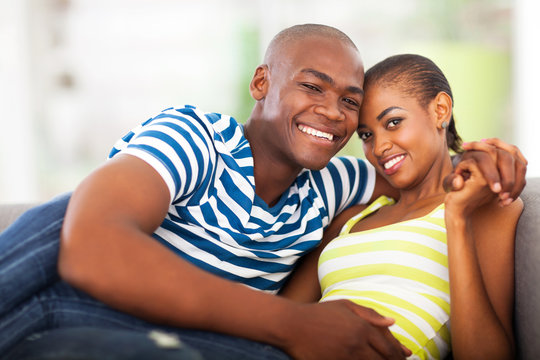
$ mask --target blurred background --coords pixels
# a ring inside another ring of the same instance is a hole
[[[229,114],[244,123],[254,103],[248,93],[249,81],[269,41],[277,32],[290,25],[309,22],[332,25],[346,32],[359,47],[367,68],[388,56],[399,53],[418,53],[432,58],[447,75],[454,91],[457,127],[465,141],[496,136],[519,146],[529,161],[528,176],[540,176],[540,155],[535,146],[540,129],[537,109],[540,78],[539,24],[540,4],[537,0],[368,0],[362,1],[324,0],[0,0],[0,203],[42,201],[60,193],[72,190],[92,170],[104,162],[114,142],[132,128],[170,106],[197,105],[204,110]],[[343,152],[363,157],[360,141],[355,137]]]

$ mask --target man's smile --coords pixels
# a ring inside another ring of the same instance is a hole
[[[334,135],[333,134],[321,131],[308,126],[307,125],[299,124],[298,129],[304,133],[321,138],[328,139],[326,140],[333,141],[334,137]]]

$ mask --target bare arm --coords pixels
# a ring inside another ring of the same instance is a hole
[[[464,144],[465,154],[455,157],[457,162],[470,160],[471,159],[475,161],[480,172],[486,180],[491,190],[495,193],[499,194],[499,199],[502,205],[508,205],[514,200],[518,198],[526,184],[526,179],[527,161],[517,146],[506,143],[499,139],[493,138],[480,141],[470,142]],[[395,189],[378,173],[377,174],[374,191],[369,203],[375,200],[381,195],[385,195],[399,200],[399,192]],[[455,171],[445,178],[445,188],[449,190],[453,189],[460,190],[463,184],[461,173]]]
[[[518,198],[526,184],[526,180],[527,160],[516,146],[506,143],[499,139],[494,138],[475,142],[466,143],[462,145],[467,151],[457,159],[463,161],[473,159],[476,163],[478,168],[483,176],[486,180],[491,190],[499,195],[499,200],[502,205],[508,205],[514,200]],[[460,174],[459,169],[445,178],[445,188],[459,190],[463,185],[461,173]]]
[[[455,359],[473,358],[510,359],[514,357],[514,343],[512,327],[514,252],[514,241],[516,224],[522,209],[522,204],[519,199],[505,208],[498,205],[498,198],[492,194],[488,187],[488,182],[481,174],[476,164],[472,161],[458,164],[471,174],[461,190],[449,193],[446,198],[445,218],[448,236],[448,250],[451,303],[451,324],[452,348]]]
[[[59,272],[66,281],[118,309],[151,321],[174,326],[210,330],[268,343],[283,349],[293,356],[306,359],[347,358],[351,353],[368,354],[383,354],[388,358],[398,359],[403,358],[399,345],[388,341],[372,324],[377,323],[381,326],[390,326],[388,320],[374,313],[363,313],[348,302],[337,302],[325,304],[300,304],[281,297],[273,296],[221,278],[200,269],[176,255],[154,240],[151,235],[164,219],[170,202],[167,186],[157,172],[142,160],[128,155],[118,155],[90,175],[75,191],[68,207],[61,236]]]

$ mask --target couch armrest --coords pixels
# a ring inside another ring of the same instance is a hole
[[[540,178],[528,178],[526,187],[521,196],[524,202],[524,210],[519,220],[516,237],[515,260],[515,287],[515,330],[518,355],[518,359],[531,359],[536,358],[540,352],[540,308]]]

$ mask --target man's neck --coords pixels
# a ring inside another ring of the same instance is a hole
[[[270,207],[276,204],[279,200],[284,192],[286,192],[293,183],[298,175],[303,169],[299,166],[285,162],[274,153],[266,149],[264,139],[258,139],[258,133],[250,131],[248,126],[244,126],[244,135],[249,142],[253,158],[255,189],[256,194]]]

